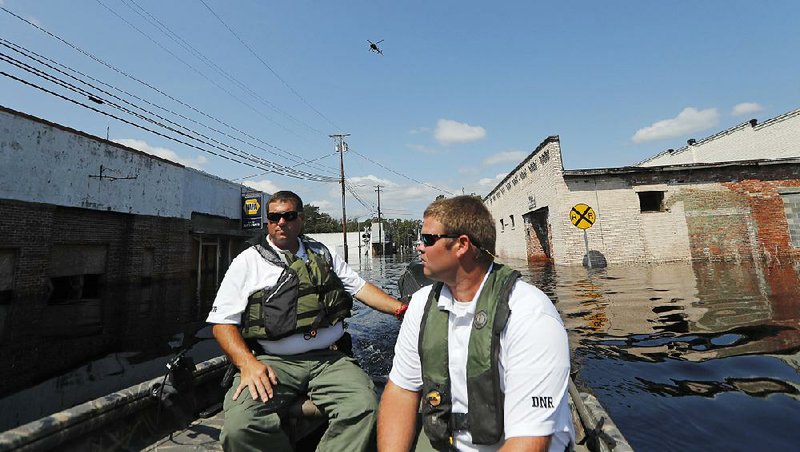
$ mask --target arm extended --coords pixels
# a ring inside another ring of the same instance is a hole
[[[368,306],[379,311],[389,314],[395,314],[403,305],[403,303],[389,295],[381,289],[374,285],[368,282],[366,282],[364,286],[355,294],[356,298]]]

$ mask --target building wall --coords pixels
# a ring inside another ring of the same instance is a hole
[[[502,258],[527,259],[528,255],[527,241],[537,241],[535,235],[525,224],[525,215],[544,208],[549,208],[549,223],[553,223],[553,206],[558,204],[559,195],[567,191],[562,175],[563,171],[559,138],[553,135],[545,140],[524,160],[491,192],[483,200],[492,214],[496,223],[497,232],[496,255]],[[549,232],[555,234],[560,233],[554,229]],[[554,236],[549,240],[559,240]]]
[[[641,213],[637,191],[666,190],[665,184],[641,185],[634,190],[628,182],[616,177],[595,177],[587,179],[567,179],[568,190],[561,198],[554,225],[557,232],[554,236],[555,261],[560,264],[581,265],[586,250],[584,232],[571,224],[569,214],[572,207],[580,203],[587,204],[595,211],[596,219],[594,225],[586,230],[589,249],[601,253],[607,262],[666,261],[690,259],[688,247],[689,238],[682,204],[678,203],[668,211]]]
[[[623,169],[563,171],[557,137],[550,137],[509,174],[484,201],[498,223],[497,255],[501,258],[539,260],[544,257],[562,265],[581,265],[586,252],[584,232],[570,223],[571,206],[582,203],[593,207],[597,220],[586,232],[589,250],[609,263],[697,260],[766,260],[797,259],[800,254],[800,160],[791,160],[746,162],[689,167],[645,168],[628,167]],[[520,220],[532,213],[547,208],[546,240],[550,253],[546,256],[533,229]],[[642,211],[640,201],[643,192],[662,192],[661,208],[656,211]],[[546,151],[550,159],[545,162],[538,160]],[[539,163],[534,172],[527,165],[531,162]]]
[[[591,205],[598,216],[595,224],[587,231],[590,249],[600,252],[609,263],[687,260],[772,260],[784,258],[794,259],[800,256],[800,249],[791,242],[789,221],[793,216],[792,204],[795,193],[800,193],[800,164],[786,164],[713,167],[669,172],[643,172],[632,174],[602,174],[583,177],[567,176],[568,192],[560,198],[565,202],[562,210],[580,202]],[[554,259],[558,264],[580,265],[585,251],[582,232],[570,224],[566,213],[554,217]],[[664,192],[663,211],[641,212],[638,193],[647,191]]]
[[[241,219],[241,186],[205,173],[102,139],[11,110],[0,107],[0,199],[7,199],[62,206],[163,217],[190,218],[192,211],[236,219]]]
[[[242,186],[93,136],[0,107],[0,298],[0,378],[5,392],[26,386],[113,350],[132,348],[143,343],[166,344],[170,338],[159,336],[159,331],[175,331],[176,325],[205,318],[210,298],[198,295],[213,293],[228,263],[247,237],[255,233],[240,230]],[[154,329],[141,329],[142,319]]]
[[[671,152],[665,151],[638,164],[645,167],[698,163],[712,163],[747,160],[791,158],[800,156],[800,108],[759,124],[747,122],[700,140]]]

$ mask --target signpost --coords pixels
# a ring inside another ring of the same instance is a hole
[[[596,215],[593,209],[586,204],[580,203],[572,207],[570,211],[570,222],[576,227],[583,230],[587,262],[590,269],[592,268],[591,258],[589,253],[588,236],[586,230],[594,224],[596,220]]]

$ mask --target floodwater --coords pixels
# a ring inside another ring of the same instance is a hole
[[[798,265],[769,266],[754,263],[693,263],[617,266],[595,271],[579,268],[519,266],[526,278],[553,297],[569,331],[577,384],[594,392],[635,450],[793,450],[800,439],[800,372],[800,282]]]
[[[569,330],[576,384],[596,395],[636,450],[793,450],[800,437],[797,420],[800,416],[800,276],[800,267],[789,264],[768,267],[751,263],[688,263],[618,266],[593,271],[580,267],[531,266],[524,262],[510,262],[526,279],[541,288],[554,300]],[[134,302],[140,295],[127,296],[125,310],[105,308],[97,318],[128,336],[112,341],[100,341],[110,328],[84,325],[84,337],[66,338],[77,346],[96,347],[93,353],[76,354],[72,364],[47,369],[48,358],[36,365],[41,371],[24,382],[0,382],[0,432],[47,414],[163,374],[165,361],[182,347],[191,346],[190,355],[198,362],[220,353],[203,321],[213,298],[213,290],[197,298],[192,288],[150,288],[146,306]],[[357,303],[348,327],[354,337],[354,351],[364,369],[377,380],[388,377],[399,324],[393,317],[370,310]],[[397,295],[397,282],[411,256],[350,262],[364,278]],[[23,367],[24,357],[11,358],[1,352],[0,365]],[[7,350],[14,338],[4,333],[0,350]],[[13,321],[15,312],[6,310],[0,318]],[[109,297],[103,304],[113,303],[120,297]]]
[[[508,262],[523,273],[523,277],[546,292],[555,302],[569,332],[575,380],[579,387],[596,395],[636,451],[689,450],[794,450],[800,438],[800,305],[800,267],[791,264],[771,267],[752,263],[679,263],[652,265],[630,265],[591,270],[580,267],[535,266],[522,262]],[[358,342],[357,355],[369,373],[378,378],[387,376],[391,363],[392,348],[398,329],[397,323],[367,309],[358,310],[352,324]],[[375,261],[361,272],[393,292],[402,269],[404,261]]]

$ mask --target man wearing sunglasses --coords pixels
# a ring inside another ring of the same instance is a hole
[[[569,350],[566,333],[559,314],[547,296],[535,287],[521,280],[518,272],[494,261],[496,235],[494,221],[480,199],[469,195],[435,201],[425,210],[419,248],[424,274],[436,282],[419,290],[412,296],[395,348],[394,362],[380,404],[378,420],[378,447],[380,451],[434,450],[484,451],[497,450],[566,451],[574,441],[574,431],[568,406]],[[422,426],[421,432],[417,431],[418,411]]]
[[[359,276],[337,255],[320,243],[301,235],[304,218],[302,199],[292,191],[280,191],[273,194],[267,206],[267,234],[233,260],[222,282],[207,321],[214,324],[212,333],[238,371],[224,400],[225,420],[221,440],[225,450],[293,450],[282,429],[277,411],[304,393],[328,417],[329,426],[317,449],[323,451],[365,450],[374,444],[374,429],[377,406],[373,383],[352,357],[345,354],[336,342],[345,338],[344,321],[350,314],[353,296],[374,309],[399,316],[403,311],[401,303]]]

